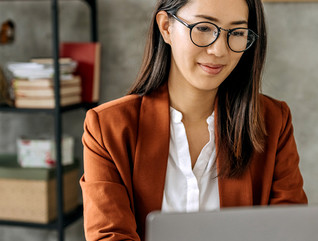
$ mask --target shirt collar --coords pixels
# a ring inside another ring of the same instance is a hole
[[[172,122],[175,123],[180,123],[182,121],[183,117],[182,113],[174,108],[170,106],[170,114],[171,118],[170,116]],[[212,113],[206,120],[209,129],[213,129],[214,127],[214,112],[212,112]]]

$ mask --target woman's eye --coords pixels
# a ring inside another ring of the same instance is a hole
[[[212,29],[208,26],[197,26],[196,29],[201,32],[210,32],[211,30]]]
[[[244,37],[246,35],[246,31],[238,31],[240,30],[231,32],[232,37],[233,36],[240,37]]]

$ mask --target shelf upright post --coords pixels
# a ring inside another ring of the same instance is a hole
[[[89,5],[90,9],[90,21],[91,37],[91,41],[93,42],[97,42],[98,40],[98,33],[97,16],[97,1],[95,0],[85,0],[88,5]]]
[[[58,241],[64,241],[64,228],[63,195],[63,173],[61,149],[61,145],[62,137],[61,139],[62,123],[61,119],[60,96],[60,79],[59,56],[59,17],[58,0],[51,0],[52,14],[52,18],[53,48],[54,70],[54,82],[55,104],[55,111],[54,115],[55,129],[55,137],[56,159],[56,181],[57,213],[57,225]]]
[[[97,19],[97,2],[96,0],[92,0],[91,3],[92,3],[91,6],[91,41],[93,42],[97,42],[98,40],[98,33],[97,28],[98,30]]]

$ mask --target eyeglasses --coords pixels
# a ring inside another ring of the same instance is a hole
[[[242,28],[226,29],[222,28],[211,22],[200,22],[192,24],[188,24],[183,21],[174,14],[169,12],[168,13],[178,21],[190,29],[190,38],[193,43],[194,44],[199,47],[205,47],[209,46],[215,42],[219,37],[222,30],[227,32],[227,43],[229,48],[234,52],[243,52],[250,48],[258,37],[258,35],[250,29],[246,28]]]

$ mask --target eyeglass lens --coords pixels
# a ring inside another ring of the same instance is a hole
[[[194,44],[198,46],[203,47],[207,46],[213,43],[217,39],[219,34],[219,30],[217,26],[211,23],[199,23],[194,26],[191,31],[191,38]],[[244,51],[249,48],[254,41],[255,37],[252,32],[248,29],[238,28],[233,30],[229,31],[228,38],[228,44],[231,49],[236,52],[240,52]]]

